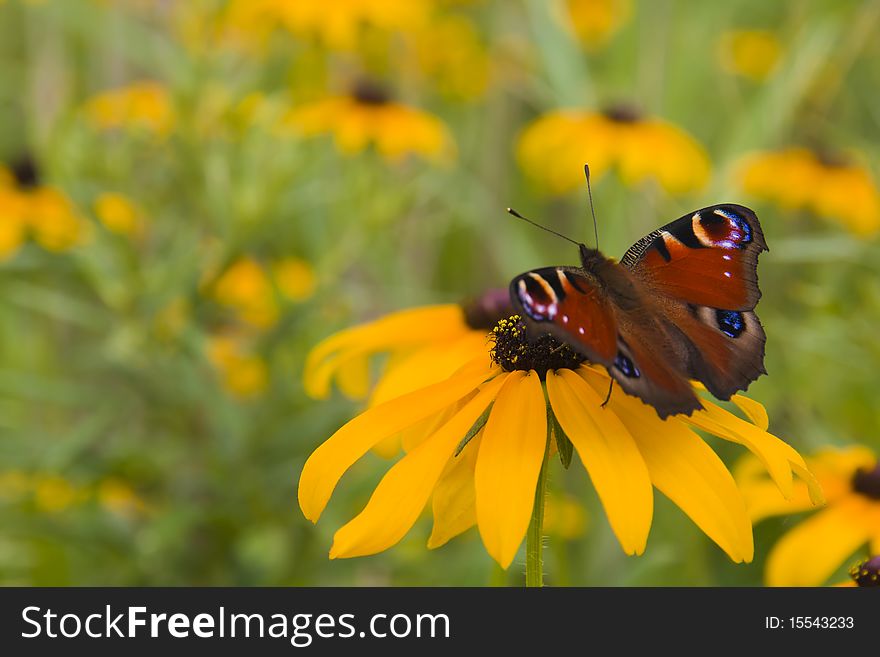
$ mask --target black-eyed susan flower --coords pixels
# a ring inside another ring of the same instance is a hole
[[[788,531],[774,546],[768,556],[765,575],[767,584],[773,586],[817,586],[822,584],[854,553],[867,545],[873,554],[880,552],[880,466],[875,455],[866,447],[856,446],[843,449],[826,449],[807,459],[808,467],[815,475],[826,495],[827,507],[817,512]],[[802,512],[812,508],[806,488],[797,482],[788,501],[780,496],[762,472],[761,465],[746,457],[735,469],[737,480],[743,492],[751,518],[755,523],[770,516]]]
[[[850,569],[849,574],[856,586],[863,587],[880,587],[880,555],[860,561]]]
[[[722,68],[728,72],[759,82],[765,80],[775,71],[782,53],[782,46],[776,34],[769,30],[734,30],[722,34],[718,46],[718,56]]]
[[[95,214],[103,226],[110,231],[131,238],[137,238],[143,234],[144,226],[144,218],[143,211],[132,201],[122,194],[110,192],[103,192],[95,199],[94,206]]]
[[[207,357],[221,376],[224,387],[233,395],[240,398],[252,398],[264,392],[268,385],[269,374],[266,362],[250,348],[247,340],[243,336],[231,334],[218,334],[209,339],[207,345]]]
[[[631,0],[566,0],[563,4],[564,11],[561,17],[572,30],[580,43],[589,49],[596,49],[606,44],[610,39],[628,20],[632,12]]]
[[[80,215],[73,203],[61,190],[41,184],[32,164],[23,164],[0,172],[0,260],[13,256],[29,236],[46,250],[58,252],[67,250],[82,242],[88,235],[88,225]]]
[[[103,92],[91,98],[85,105],[85,114],[95,126],[103,130],[127,129],[142,130],[160,136],[168,135],[174,124],[174,111],[169,92],[164,85],[155,81],[139,81],[123,87]]]
[[[458,100],[475,100],[483,95],[489,83],[491,62],[487,49],[472,22],[463,16],[454,14],[441,14],[433,19],[424,29],[409,35],[410,48],[414,53],[420,71],[443,96]]]
[[[378,404],[351,420],[312,453],[302,471],[299,484],[299,504],[307,519],[317,522],[342,475],[369,450],[388,437],[408,430],[403,446],[406,453],[385,475],[362,512],[335,533],[330,558],[352,557],[377,553],[394,545],[409,531],[431,498],[435,525],[428,545],[434,547],[476,524],[488,553],[505,569],[512,563],[535,511],[536,489],[548,454],[555,444],[562,455],[576,450],[596,489],[614,532],[627,555],[643,553],[653,516],[653,488],[663,492],[736,562],[749,561],[754,554],[751,527],[744,503],[729,472],[694,427],[742,445],[757,454],[784,497],[793,495],[795,473],[807,483],[814,502],[821,502],[821,492],[798,452],[766,430],[766,416],[759,404],[737,395],[734,400],[751,420],[744,420],[705,399],[702,411],[661,421],[654,410],[634,397],[618,394],[602,405],[610,383],[606,370],[586,365],[582,358],[547,335],[530,344],[522,324],[515,316],[497,323],[490,348],[447,378]]]
[[[234,310],[239,319],[257,328],[268,328],[277,322],[280,312],[271,280],[264,266],[252,257],[242,257],[232,263],[217,279],[211,288],[213,297],[217,302]]]
[[[744,191],[758,198],[769,200],[788,210],[807,210],[817,215],[838,221],[850,230],[860,235],[870,235],[880,229],[880,193],[868,168],[846,158],[799,147],[794,147],[776,151],[756,152],[744,158],[738,168],[739,183]]]
[[[584,162],[589,162],[592,175],[597,178],[614,166],[625,184],[634,185],[651,178],[670,193],[678,194],[700,189],[708,179],[710,171],[709,159],[703,147],[691,136],[680,128],[663,120],[644,117],[629,108],[619,107],[600,113],[571,110],[554,111],[538,118],[523,131],[517,144],[517,159],[524,172],[552,193],[559,194],[581,187],[583,183],[581,171]]]
[[[397,0],[335,0],[331,3],[307,2],[288,2],[284,0],[256,0],[271,11],[279,12],[279,17],[287,29],[296,34],[316,37],[323,43],[332,48],[350,50],[357,45],[359,36],[365,27],[391,32],[415,30],[426,24],[430,16],[431,4],[428,0],[408,0],[404,3]]]
[[[305,301],[313,295],[317,284],[317,278],[314,270],[308,262],[300,258],[290,257],[273,263],[272,267],[274,280],[280,292],[289,300],[295,302]]]
[[[322,99],[290,110],[281,121],[281,132],[292,132],[304,137],[326,134],[332,135],[339,151],[348,154],[359,152],[372,145],[389,161],[398,161],[411,153],[435,161],[447,161],[454,153],[455,149],[450,135],[440,119],[429,113],[392,100],[383,89],[371,83],[362,83],[356,85],[351,93]]]

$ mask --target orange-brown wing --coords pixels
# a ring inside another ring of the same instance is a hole
[[[603,365],[626,393],[636,396],[654,407],[661,418],[678,413],[689,413],[701,406],[675,356],[665,327],[649,308],[639,306],[628,311],[616,306],[581,270],[564,266],[535,270],[514,278],[511,284],[511,297],[515,308],[521,313],[532,336],[549,333],[585,356],[591,362]]]
[[[670,330],[686,348],[686,374],[704,383],[711,394],[726,400],[738,390],[743,390],[765,371],[763,363],[765,334],[753,310],[760,297],[757,274],[757,258],[767,247],[757,216],[750,209],[734,204],[723,204],[702,209],[670,223],[645,237],[628,250],[621,261],[666,307],[666,319],[673,326]]]
[[[550,267],[530,271],[513,279],[510,286],[511,299],[516,310],[520,312],[532,336],[548,333],[580,352],[591,361],[611,367],[617,353],[617,324],[613,310],[606,296],[574,267]]]
[[[757,216],[749,209],[739,205],[723,204],[702,209],[671,222],[637,242],[624,255],[619,264],[629,269],[645,284],[660,294],[690,304],[726,310],[747,311],[754,308],[760,296],[757,277],[757,256],[767,248]]]

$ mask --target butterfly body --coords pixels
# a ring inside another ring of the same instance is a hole
[[[551,267],[534,270],[514,278],[510,285],[511,300],[522,316],[532,337],[547,332],[584,355],[590,361],[604,366],[625,392],[652,404],[661,418],[678,413],[688,414],[702,407],[688,380],[699,380],[714,396],[725,400],[765,372],[763,364],[765,334],[753,310],[760,296],[757,281],[757,256],[767,247],[756,215],[746,207],[724,203],[699,210],[658,229],[635,243],[617,263],[596,250],[580,245],[581,267]]]

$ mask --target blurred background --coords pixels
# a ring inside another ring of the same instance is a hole
[[[579,240],[593,241],[581,165],[590,162],[602,250],[618,258],[639,237],[699,206],[734,201],[756,209],[771,248],[759,265],[769,373],[748,390],[769,409],[772,431],[806,454],[825,444],[880,446],[877,325],[880,320],[880,203],[876,186],[880,121],[880,1],[733,1],[721,3],[619,0],[288,0],[175,1],[171,0],[0,0],[0,584],[49,585],[520,585],[524,560],[502,573],[485,553],[474,529],[434,552],[424,548],[431,522],[425,517],[395,549],[373,557],[330,562],[327,555],[334,530],[361,509],[388,463],[370,454],[349,473],[317,527],[304,520],[296,504],[296,481],[307,454],[363,406],[340,395],[316,402],[303,393],[302,368],[309,349],[333,332],[401,308],[470,298],[530,268],[577,263],[572,246],[505,215],[507,205]],[[582,467],[554,474],[546,565],[548,583],[583,585],[760,585],[765,553],[793,521],[769,521],[757,526],[755,563],[736,566],[661,495],[645,557],[622,555]],[[712,443],[730,465],[743,451]]]

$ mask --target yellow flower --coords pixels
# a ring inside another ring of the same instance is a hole
[[[485,47],[481,42],[473,23],[464,17],[457,15],[443,15],[436,18],[423,30],[411,36],[412,47],[415,51],[417,63],[422,72],[431,80],[435,82],[437,90],[446,96],[457,99],[472,100],[483,95],[489,83],[490,59]]]
[[[583,505],[572,495],[551,494],[547,496],[544,520],[544,531],[547,535],[554,536],[567,540],[572,540],[580,537],[585,533],[587,525],[587,516]]]
[[[353,399],[364,399],[370,391],[369,358],[376,353],[390,353],[389,360],[371,395],[370,405],[374,405],[445,379],[474,358],[485,355],[487,332],[500,317],[508,315],[510,304],[507,290],[490,290],[480,298],[464,306],[449,304],[421,307],[395,312],[377,320],[344,330],[325,339],[313,348],[306,359],[303,381],[306,393],[316,399],[328,398],[334,380],[344,394]]]
[[[362,30],[365,26],[387,32],[414,30],[426,24],[430,11],[430,3],[426,0],[408,0],[404,2],[397,0],[335,0],[331,2],[290,2],[286,0],[257,0],[266,10],[277,12],[283,25],[295,34],[318,37],[324,44],[332,48],[350,50],[356,46]]]
[[[106,130],[125,128],[142,129],[160,136],[166,135],[171,131],[174,121],[174,113],[169,93],[163,85],[154,81],[142,81],[117,89],[104,92],[90,99],[86,105],[86,114],[97,127]]]
[[[880,229],[880,195],[869,170],[864,166],[822,153],[818,154],[808,149],[795,147],[777,151],[758,152],[745,157],[739,166],[738,173],[740,183],[744,191],[754,196],[774,202],[787,210],[808,210],[820,216],[837,220],[856,234],[868,236]]]
[[[142,235],[144,226],[143,213],[138,207],[122,194],[107,192],[99,195],[94,204],[95,212],[100,222],[111,232],[134,238]]]
[[[221,374],[224,386],[229,392],[238,397],[245,398],[254,397],[265,391],[268,386],[268,369],[266,363],[260,357],[248,352],[242,340],[236,337],[228,335],[220,335],[210,338],[207,347],[208,358]]]
[[[55,475],[41,475],[36,478],[34,484],[34,497],[35,503],[40,510],[51,513],[63,511],[81,500],[84,495],[79,489],[62,477]]]
[[[826,449],[807,459],[808,467],[815,475],[827,497],[827,506],[786,533],[776,544],[768,556],[765,575],[767,584],[773,586],[820,586],[855,552],[869,543],[871,554],[880,553],[880,467],[874,454],[867,448],[858,446],[844,449]],[[801,512],[811,508],[805,487],[801,484],[795,485],[791,499],[783,499],[763,475],[758,464],[751,459],[744,459],[734,470],[746,500],[750,515],[755,523],[766,517]]]
[[[273,275],[275,282],[282,294],[292,301],[297,302],[303,301],[313,296],[317,283],[315,273],[309,262],[298,258],[288,258],[277,262],[273,266]]]
[[[822,494],[797,451],[766,431],[766,415],[757,403],[738,396],[733,399],[755,423],[743,420],[707,400],[699,412],[660,421],[654,409],[634,397],[617,393],[604,408],[602,404],[610,383],[606,370],[582,364],[582,359],[547,335],[530,345],[522,325],[515,316],[496,325],[490,361],[486,351],[440,382],[429,384],[375,406],[351,420],[312,453],[302,470],[298,491],[300,507],[307,519],[317,522],[341,476],[368,451],[387,437],[412,429],[403,444],[406,454],[385,474],[364,510],[335,534],[330,558],[370,555],[392,547],[410,530],[431,497],[435,525],[427,546],[434,548],[476,524],[488,553],[505,569],[512,563],[524,536],[532,513],[537,481],[551,436],[564,454],[563,445],[569,440],[593,482],[615,534],[627,555],[643,553],[652,521],[654,486],[673,501],[736,562],[752,560],[753,548],[751,527],[744,503],[731,476],[720,459],[693,429],[697,428],[742,445],[758,455],[783,494],[790,497],[794,489],[793,473],[808,481],[815,503]]]
[[[26,239],[27,217],[27,198],[12,185],[0,185],[0,262],[14,256]]]
[[[555,194],[561,194],[583,186],[582,170],[585,163],[589,164],[591,174],[596,178],[615,165],[622,180],[629,185],[635,185],[648,178],[653,179],[671,194],[679,194],[699,189],[707,182],[710,171],[709,159],[703,147],[688,134],[673,124],[657,119],[643,118],[629,109],[618,108],[602,113],[595,113],[572,110],[555,111],[544,115],[525,128],[519,139],[517,147],[517,159],[524,172]]]
[[[27,194],[27,208],[28,224],[34,239],[44,248],[51,251],[64,251],[76,245],[85,239],[88,233],[88,226],[76,211],[70,199],[58,190],[50,187],[40,187]]]
[[[768,78],[775,70],[781,54],[782,48],[778,39],[774,33],[768,30],[735,30],[723,34],[719,42],[718,53],[722,68],[728,72],[748,78],[755,81],[762,81]]]
[[[565,6],[568,16],[568,23],[580,42],[589,49],[594,49],[605,45],[610,39],[630,17],[632,8],[630,0],[565,0]]]
[[[241,320],[258,328],[268,328],[278,321],[279,311],[271,281],[261,264],[249,257],[243,257],[233,263],[213,284],[213,297],[220,303],[234,309]]]
[[[424,111],[393,101],[380,89],[373,85],[361,83],[348,95],[330,97],[290,110],[281,122],[281,130],[307,137],[324,134],[331,134],[339,151],[348,154],[359,152],[374,144],[379,153],[390,161],[399,161],[409,154],[414,154],[437,161],[447,161],[454,153],[454,145],[443,123],[436,117]]]
[[[146,511],[147,505],[127,483],[117,478],[109,478],[100,482],[97,488],[96,497],[101,506],[114,514],[125,517],[135,516]]]

